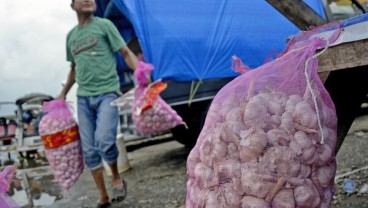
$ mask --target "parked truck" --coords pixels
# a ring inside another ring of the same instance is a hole
[[[124,37],[124,31],[134,32],[137,41],[129,42],[128,46],[140,46],[147,62],[153,63],[156,67],[153,76],[154,80],[160,78],[166,80],[169,84],[169,88],[161,95],[184,119],[190,128],[177,127],[171,130],[178,141],[189,146],[194,145],[203,125],[208,107],[219,89],[238,75],[231,68],[231,56],[235,54],[243,60],[246,65],[255,68],[268,60],[272,60],[276,54],[283,50],[290,35],[294,35],[299,31],[333,22],[339,15],[330,10],[331,1],[323,0],[310,1],[288,0],[244,1],[240,0],[230,1],[195,1],[181,0],[174,3],[167,0],[157,0],[154,4],[147,1],[110,0],[99,6],[104,12],[103,16],[112,19],[115,24],[121,20],[119,29]],[[337,140],[336,152],[339,150],[355,118],[362,113],[362,103],[367,102],[368,89],[364,86],[368,79],[367,43],[368,37],[366,32],[368,17],[365,10],[359,2],[351,0],[352,5],[361,10],[360,15],[339,23],[344,29],[338,41],[319,57],[319,65],[318,72],[335,105],[338,119]]]
[[[110,19],[117,27],[131,49],[137,54],[141,53],[145,61],[153,64],[156,68],[152,73],[152,82],[161,79],[168,83],[168,88],[161,94],[162,98],[176,110],[186,123],[188,128],[184,126],[179,126],[171,130],[175,139],[190,147],[194,145],[206,118],[207,111],[213,98],[220,89],[239,74],[232,69],[232,57],[236,54],[249,68],[255,68],[272,59],[285,48],[288,37],[300,30],[266,1],[222,0],[218,1],[198,0],[179,0],[174,2],[167,0],[146,1],[114,0],[97,0],[97,10],[95,15]],[[120,78],[125,90],[133,86],[132,80],[125,79],[130,72],[123,61],[117,56],[120,74],[125,74]],[[322,17],[326,17],[325,8],[321,0],[305,0],[307,4]]]
[[[257,1],[231,0],[233,1],[183,0],[173,2],[166,0],[149,1],[145,0],[134,1],[124,0],[96,0],[97,8],[96,15],[107,18],[113,21],[132,50],[137,54],[143,54],[144,60],[153,64],[156,68],[152,74],[153,81],[161,79],[168,83],[168,89],[160,95],[182,116],[188,127],[181,126],[174,128],[171,132],[178,141],[188,146],[194,145],[204,123],[207,111],[212,99],[220,89],[239,74],[233,71],[231,66],[232,56],[237,55],[249,68],[255,68],[272,59],[285,48],[289,36],[294,34],[301,30],[306,30],[311,26],[321,25],[334,20],[339,15],[330,10],[330,2],[326,0],[311,0],[299,1],[295,0],[279,1],[275,0]],[[339,106],[347,106],[345,101],[342,105],[338,95],[336,101],[340,124],[339,137],[344,138],[355,115],[347,116],[342,111]],[[122,79],[123,91],[133,87],[132,72],[128,70],[123,61],[117,56],[119,69]],[[335,81],[325,77],[326,86],[334,98],[337,87]],[[361,13],[366,12],[357,1],[352,1],[352,5]],[[355,107],[361,104],[361,97],[365,98],[367,93],[361,92],[355,102]],[[322,78],[326,72],[320,71]],[[358,59],[359,63],[365,62]],[[360,111],[355,109],[354,113]]]

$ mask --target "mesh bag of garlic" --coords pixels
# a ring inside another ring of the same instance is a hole
[[[337,136],[337,118],[334,104],[318,75],[317,70],[318,66],[317,49],[322,48],[326,49],[329,41],[319,38],[312,38],[304,41],[292,41],[284,53],[274,60],[239,76],[222,88],[215,97],[208,112],[205,123],[195,146],[191,151],[187,160],[187,172],[188,176],[186,202],[186,207],[330,207],[334,191],[334,177],[336,173],[335,148]]]
[[[79,138],[78,126],[72,114],[73,108],[64,100],[58,99],[43,103],[43,112],[46,113],[42,118],[39,125],[39,132],[45,149],[46,157],[47,158],[55,178],[64,189],[67,190],[78,180],[84,169],[84,162],[81,144]]]
[[[134,101],[132,111],[132,119],[138,132],[145,135],[154,134],[169,130],[179,125],[185,125],[182,119],[177,113],[174,109],[163,100],[159,95],[162,91],[166,89],[167,83],[162,82],[158,80],[152,83],[150,81],[150,74],[153,69],[154,71],[154,65],[145,63],[140,60],[134,74],[136,80],[139,86],[135,89],[134,96]]]

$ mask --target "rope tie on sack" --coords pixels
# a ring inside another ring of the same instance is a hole
[[[195,81],[193,80],[191,83],[190,95],[189,96],[188,105],[190,106],[197,91],[198,91],[199,87],[203,82],[200,78],[198,82],[197,83],[195,87],[194,84]]]
[[[312,88],[311,81],[308,73],[308,69],[309,61],[315,58],[316,58],[323,53],[324,53],[329,46],[329,41],[330,40],[326,39],[326,45],[322,51],[321,51],[309,58],[308,59],[305,64],[305,68],[304,72],[306,79],[308,89],[310,92],[314,103],[315,111],[316,109],[317,120],[321,135],[321,144],[324,144],[324,138],[323,131],[320,118],[320,114],[317,102],[317,99]]]

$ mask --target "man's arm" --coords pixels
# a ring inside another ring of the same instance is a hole
[[[129,67],[130,68],[134,71],[136,68],[138,63],[138,59],[130,49],[126,46],[125,46],[119,49],[120,54],[123,56],[123,57],[125,61]]]
[[[68,93],[71,88],[75,82],[75,64],[73,61],[71,64],[71,68],[67,78],[67,80],[63,87],[63,88],[58,98],[60,99],[64,99],[65,100]]]

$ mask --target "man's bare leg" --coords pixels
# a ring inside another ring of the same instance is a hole
[[[110,170],[111,168],[112,176],[112,185],[114,188],[117,187],[121,187],[122,185],[122,179],[118,171],[117,161],[116,161],[111,164],[109,164]]]
[[[109,198],[108,193],[107,193],[105,184],[103,174],[103,169],[102,167],[95,170],[92,170],[91,172],[94,179],[94,180],[99,192],[99,198],[98,203],[100,204],[104,204],[109,201]]]
[[[116,203],[121,201],[124,200],[127,194],[126,185],[124,181],[123,183],[121,176],[120,176],[118,171],[117,162],[115,162],[109,165],[111,169],[112,175],[112,187],[113,185],[112,193],[113,195],[111,201],[112,199],[112,203]]]

